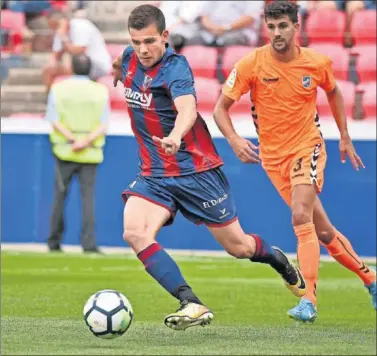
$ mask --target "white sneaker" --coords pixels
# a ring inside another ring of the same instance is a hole
[[[209,325],[214,318],[214,315],[206,306],[186,301],[183,301],[180,308],[176,312],[169,315],[165,317],[164,322],[166,326],[172,329],[177,330],[185,330],[186,328],[199,325],[204,326]]]

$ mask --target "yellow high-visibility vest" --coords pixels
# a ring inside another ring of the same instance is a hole
[[[104,112],[109,96],[108,90],[104,85],[88,80],[79,80],[73,79],[67,79],[55,84],[51,88],[59,118],[60,124],[65,127],[73,133],[75,139],[79,140],[84,138],[92,131],[101,124],[101,118]],[[90,147],[74,153],[71,148],[71,143],[60,132],[53,128],[50,137],[54,153],[60,160],[81,163],[101,163],[103,160],[103,147],[105,143],[105,136],[103,135],[97,138]]]

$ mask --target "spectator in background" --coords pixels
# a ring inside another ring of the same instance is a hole
[[[261,15],[264,5],[264,1],[204,1],[200,21],[201,28],[200,31],[200,42],[209,45],[223,46],[236,45],[248,45],[253,46],[257,45],[259,33]]]
[[[33,18],[43,16],[45,11],[49,11],[52,7],[51,1],[47,0],[8,0],[7,5],[8,9],[17,12],[22,12],[25,14],[26,22]]]
[[[194,37],[198,37],[200,28],[199,22],[202,6],[202,2],[194,1],[162,1],[159,7],[164,14],[166,22],[166,27],[169,32],[171,45],[178,53],[184,45]]]
[[[23,40],[23,52],[31,52],[33,48],[34,39],[38,32],[48,30],[48,22],[46,16],[46,12],[50,11],[53,7],[52,1],[47,0],[8,0],[7,3],[7,8],[12,11],[16,12],[20,12],[24,13],[26,26],[25,27],[22,34]]]
[[[353,1],[347,0],[336,0],[337,10],[345,11],[346,15],[346,21],[345,36],[344,40],[347,47],[351,47],[353,45],[352,40],[352,36],[350,30],[352,19],[353,13],[357,11],[363,10],[376,9],[376,0],[367,0],[361,1],[351,0]]]
[[[376,0],[359,0],[361,1],[355,0],[351,0],[353,1],[347,0],[335,0],[337,5],[337,8],[340,10],[345,11],[349,13],[351,13],[358,10],[371,10],[376,9]]]
[[[298,5],[300,6],[300,11],[303,16],[307,16],[310,11],[321,9],[334,10],[338,9],[337,8],[337,2],[335,1],[326,1],[320,0],[308,1],[304,0],[302,1],[298,1]]]
[[[241,45],[257,45],[261,15],[264,5],[264,1],[204,1],[200,2],[190,1],[184,1],[180,2],[172,2],[176,4],[169,8],[171,2],[162,2],[161,9],[168,16],[167,27],[171,33],[171,39],[175,48],[180,48],[184,45],[205,45],[218,46]]]
[[[55,190],[51,224],[51,231],[48,240],[49,251],[61,251],[61,243],[64,230],[64,208],[66,195],[73,176],[77,175],[79,180],[81,192],[83,211],[83,218],[81,242],[84,252],[91,252],[96,253],[100,252],[96,245],[94,227],[95,223],[94,212],[94,194],[95,178],[98,165],[103,161],[103,147],[105,143],[105,133],[110,112],[109,103],[109,94],[107,88],[101,84],[91,81],[89,77],[91,70],[91,59],[84,54],[72,55],[72,67],[75,75],[52,86],[48,100],[48,106],[45,118],[51,122],[53,129],[50,135],[50,139],[56,163]]]
[[[72,75],[72,69],[70,64],[66,64],[61,62],[62,57],[64,53],[74,55],[86,53],[91,60],[91,71],[89,76],[92,80],[96,80],[100,77],[111,73],[111,58],[102,35],[98,28],[91,22],[87,19],[83,18],[77,18],[69,19],[66,13],[59,11],[52,11],[48,16],[49,26],[55,33],[51,57],[48,64],[43,71],[43,77],[47,92],[48,92],[55,78],[61,75]]]

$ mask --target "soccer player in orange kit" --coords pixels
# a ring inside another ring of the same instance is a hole
[[[313,322],[317,316],[316,296],[320,251],[319,241],[334,259],[360,277],[371,295],[374,308],[376,309],[376,276],[375,267],[368,267],[360,259],[353,249],[348,239],[332,225],[318,197],[323,185],[326,156],[325,144],[320,129],[319,118],[316,112],[317,87],[321,87],[326,92],[329,104],[340,132],[340,141],[339,146],[342,163],[348,157],[356,170],[360,167],[365,168],[354,147],[348,132],[342,93],[334,80],[331,59],[309,48],[303,48],[296,45],[295,36],[299,29],[297,12],[299,7],[296,3],[285,1],[277,1],[267,5],[265,9],[265,18],[271,43],[255,50],[241,59],[228,77],[216,106],[214,116],[217,125],[240,160],[245,163],[257,163],[261,162],[269,178],[284,200],[291,207],[293,228],[298,241],[297,253],[300,267],[307,284],[307,292],[298,305],[287,312],[290,317],[303,322]],[[253,104],[252,112],[259,138],[260,157],[255,155],[257,147],[237,134],[231,122],[229,111],[232,104],[250,91]]]

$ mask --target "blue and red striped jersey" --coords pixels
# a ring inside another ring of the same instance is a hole
[[[122,59],[122,80],[132,128],[139,146],[139,161],[142,175],[158,177],[165,176],[176,176],[187,175],[208,170],[221,166],[223,163],[217,151],[205,122],[199,113],[196,121],[192,128],[183,139],[179,150],[175,156],[166,155],[161,147],[152,140],[153,135],[161,138],[169,135],[173,128],[178,113],[174,104],[174,99],[180,96],[192,94],[196,97],[192,72],[185,57],[177,54],[168,46],[166,52],[160,61],[150,68],[144,67],[139,61],[131,45],[125,49]]]

